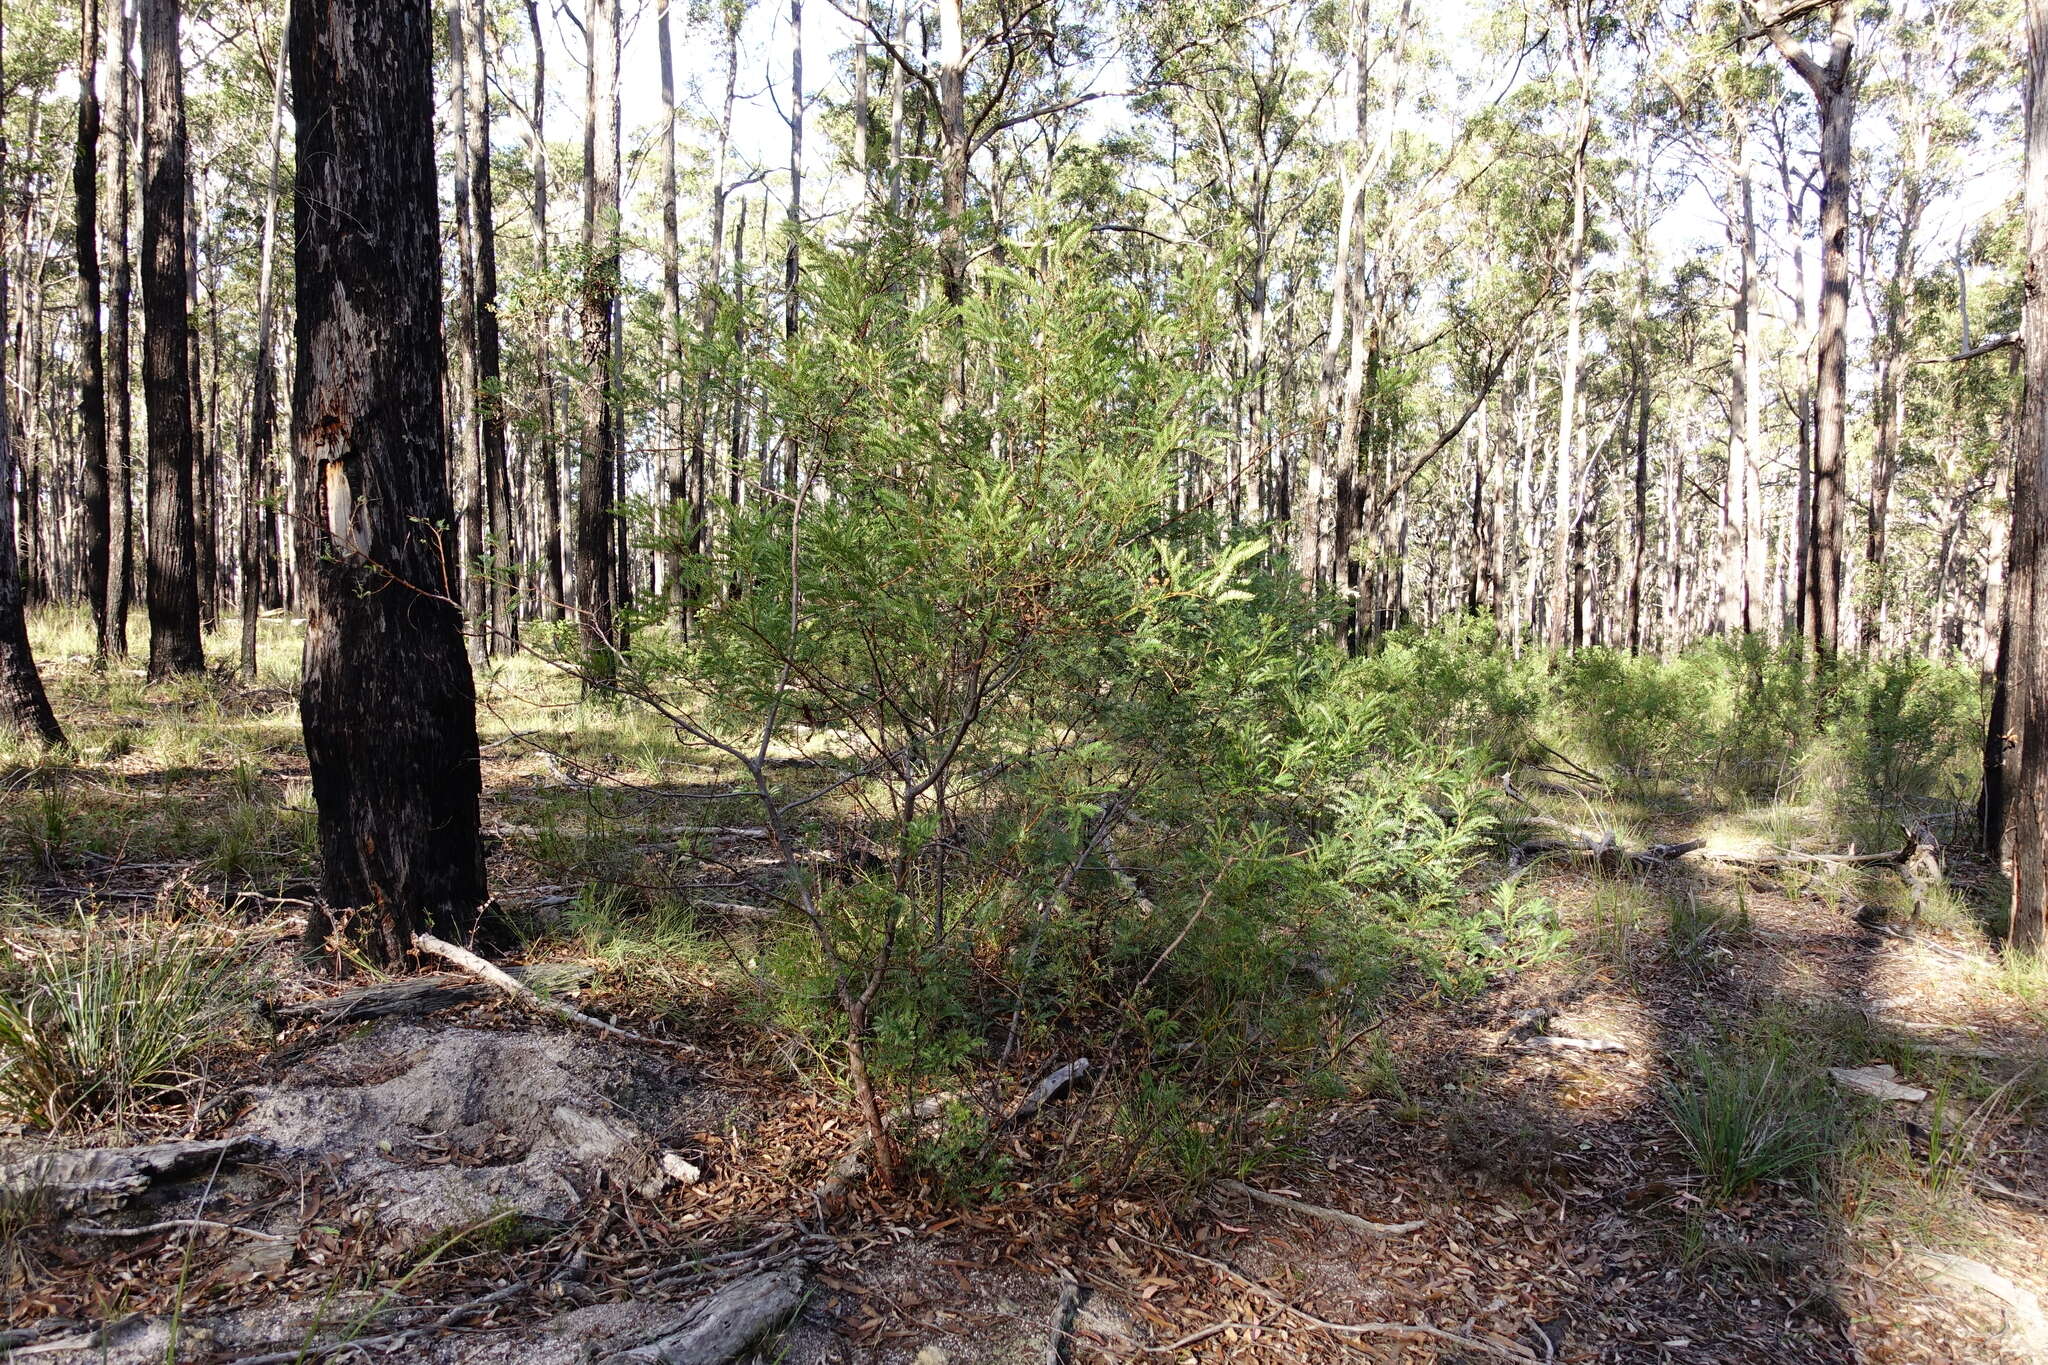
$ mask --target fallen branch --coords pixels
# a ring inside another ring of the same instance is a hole
[[[281,1242],[288,1240],[283,1236],[214,1220],[199,1218],[187,1218],[161,1221],[134,1228],[116,1228],[76,1222],[67,1225],[66,1231],[88,1235],[121,1238],[141,1237],[167,1231],[201,1229],[222,1230],[264,1241]]]
[[[623,1028],[541,996],[508,973],[465,949],[426,933],[416,933],[413,938],[414,948],[441,958],[486,981],[515,1001],[621,1040],[669,1051],[689,1050],[687,1044],[658,1039]]]
[[[1355,1231],[1375,1236],[1403,1235],[1420,1230],[1426,1225],[1422,1222],[1388,1223],[1376,1222],[1347,1212],[1255,1188],[1234,1180],[1217,1181],[1217,1188],[1243,1197],[1297,1214],[1337,1224]]]

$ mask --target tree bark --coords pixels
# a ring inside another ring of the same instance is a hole
[[[481,0],[464,0],[464,13],[469,32],[467,136],[474,237],[475,401],[482,492],[489,525],[487,549],[493,565],[489,576],[490,654],[503,657],[517,649],[518,631],[513,609],[510,491],[502,387],[502,348],[498,306],[498,285],[492,164],[490,93],[486,18]]]
[[[85,536],[82,586],[94,621],[95,663],[103,668],[109,653],[110,479],[101,310],[102,282],[99,253],[98,190],[100,115],[97,88],[100,0],[79,0],[80,54],[76,149],[73,169],[75,246],[79,285],[78,341],[82,372],[79,392],[81,483]]]
[[[540,539],[546,582],[542,616],[557,620],[567,603],[561,525],[562,504],[558,444],[556,388],[551,349],[551,306],[544,301],[536,311],[534,354],[539,387]],[[545,43],[539,17],[538,0],[527,0],[526,11],[535,55],[531,94],[530,162],[533,185],[530,210],[537,274],[546,279],[549,269],[548,205],[549,175],[545,134]]]
[[[441,294],[429,0],[294,0],[289,35],[296,128],[296,363],[292,442],[313,500],[313,580],[300,708],[319,819],[326,909],[309,914],[308,947],[321,952],[338,936],[384,966],[406,961],[418,930],[468,943],[486,926],[474,691],[456,601],[458,566],[440,532],[452,516],[442,411]]]
[[[2025,374],[2014,477],[2012,570],[2009,578],[2007,631],[2000,669],[2006,688],[2006,722],[2017,734],[2017,763],[2010,737],[2006,739],[2004,780],[2012,844],[2010,942],[2016,950],[2037,954],[2048,937],[2048,583],[2044,583],[2043,549],[2048,546],[2048,0],[2027,0],[2026,149],[2024,184],[2027,254],[2022,342]]]
[[[1848,222],[1854,89],[1852,82],[1854,16],[1846,0],[1832,0],[1828,56],[1824,64],[1813,59],[1788,35],[1779,19],[1784,11],[1777,7],[1762,15],[1769,39],[1814,95],[1820,124],[1821,228],[1823,267],[1817,337],[1816,409],[1810,521],[1811,547],[1807,591],[1806,636],[1824,670],[1830,667],[1839,642],[1844,520],[1847,386]]]
[[[1588,154],[1592,123],[1592,37],[1583,23],[1574,39],[1575,71],[1580,90],[1570,161],[1571,225],[1567,246],[1566,336],[1560,363],[1560,390],[1557,451],[1555,469],[1551,575],[1545,616],[1546,642],[1552,652],[1563,651],[1571,639],[1572,545],[1576,524],[1577,476],[1575,443],[1577,432],[1588,209]]]
[[[18,548],[14,492],[16,477],[10,395],[5,384],[0,384],[0,712],[17,736],[53,747],[65,741],[49,703],[34,660],[26,626],[24,589]],[[12,321],[8,295],[8,257],[5,238],[10,215],[0,213],[0,376],[6,375],[6,344]],[[7,183],[8,162],[4,96],[9,87],[5,77],[4,14],[0,14],[0,184]]]
[[[131,326],[132,270],[129,240],[132,201],[131,154],[134,138],[135,75],[131,55],[134,37],[134,17],[124,0],[110,0],[119,9],[118,21],[109,27],[111,110],[109,186],[112,191],[113,220],[108,229],[110,287],[106,352],[110,398],[110,445],[109,548],[106,651],[111,660],[128,658],[127,626],[133,581],[133,494]]]
[[[577,595],[581,632],[591,676],[601,682],[611,675],[617,644],[615,622],[616,587],[614,486],[617,460],[612,413],[616,401],[612,333],[619,267],[618,157],[612,131],[618,119],[619,0],[587,0],[585,19],[588,57],[584,141],[584,180],[582,314],[582,427],[577,514]]]
[[[144,109],[143,162],[143,222],[144,386],[148,431],[149,538],[145,572],[150,628],[149,677],[159,679],[204,671],[194,517],[192,405],[185,219],[187,168],[180,44],[180,0],[140,0]]]
[[[660,323],[658,327],[663,448],[660,458],[666,495],[662,527],[670,536],[662,561],[665,568],[664,590],[681,606],[684,602],[680,589],[682,556],[678,544],[683,528],[673,524],[680,508],[694,527],[696,512],[690,507],[691,462],[685,459],[682,398],[684,360],[680,292],[676,158],[676,104],[669,0],[657,0],[656,25],[659,70],[664,117],[661,145],[661,256],[662,288]]]
[[[274,317],[274,268],[285,86],[287,73],[287,49],[281,45],[277,57],[269,135],[269,167],[265,198],[257,299],[257,341],[240,528],[241,582],[241,676],[250,683],[256,679],[257,629],[261,605],[261,583],[258,505],[267,483],[275,435],[275,367],[272,348]]]

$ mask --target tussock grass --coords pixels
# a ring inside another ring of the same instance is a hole
[[[92,1119],[121,1121],[137,1107],[174,1092],[189,1076],[188,1064],[246,1004],[253,988],[233,954],[196,933],[159,930],[151,926],[111,927],[80,919],[66,943],[9,952],[0,966],[0,1111],[20,1122],[57,1130]]]
[[[1724,1203],[1762,1182],[1811,1178],[1834,1147],[1837,1130],[1832,1101],[1820,1076],[1800,1071],[1782,1057],[1757,1055],[1746,1048],[1700,1048],[1687,1057],[1680,1076],[1666,1085],[1662,1098],[1666,1119],[1687,1150],[1710,1197]]]

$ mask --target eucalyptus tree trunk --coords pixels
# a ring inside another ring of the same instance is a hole
[[[1839,643],[1844,521],[1847,383],[1848,227],[1854,87],[1853,82],[1854,14],[1846,0],[1831,0],[1829,45],[1825,62],[1817,61],[1787,34],[1782,24],[1783,9],[1773,8],[1762,14],[1768,38],[1813,93],[1819,120],[1820,218],[1823,264],[1817,337],[1818,351],[1806,619],[1807,639],[1825,668],[1830,663]]]
[[[82,587],[94,620],[96,665],[103,667],[109,654],[110,477],[101,311],[102,282],[99,251],[98,188],[100,113],[96,83],[100,39],[99,10],[102,0],[79,0],[79,96],[77,102],[77,135],[73,170],[75,249],[79,285],[78,316],[81,496],[85,534]]]
[[[511,654],[518,644],[512,577],[512,520],[502,383],[502,363],[491,146],[491,117],[486,18],[482,0],[464,0],[461,19],[468,32],[466,75],[466,137],[474,256],[474,400],[481,495],[488,521],[487,549],[493,562],[488,578],[489,652],[497,657]]]
[[[1861,625],[1861,644],[1867,653],[1879,645],[1891,603],[1888,533],[1889,507],[1904,423],[1913,291],[1918,271],[1917,230],[1924,211],[1925,187],[1918,170],[1925,131],[1924,125],[1905,140],[1909,161],[1903,191],[1895,212],[1898,236],[1891,275],[1876,322],[1879,335],[1876,382],[1873,400],[1876,422],[1871,459],[1865,567],[1871,582],[1866,613]]]
[[[241,676],[252,683],[257,675],[257,640],[262,588],[258,506],[271,468],[275,428],[275,366],[272,345],[274,321],[274,270],[285,88],[288,68],[288,48],[281,44],[277,57],[268,140],[269,167],[265,196],[257,297],[256,353],[240,522],[241,600],[240,604]]]
[[[1570,154],[1571,220],[1567,245],[1566,333],[1560,357],[1560,391],[1553,496],[1554,502],[1549,589],[1545,615],[1546,644],[1554,652],[1564,650],[1571,640],[1572,544],[1576,524],[1577,484],[1576,450],[1579,384],[1583,352],[1582,320],[1585,290],[1585,266],[1588,208],[1588,149],[1592,123],[1590,37],[1575,49],[1581,59],[1575,64],[1581,90]]]
[[[577,510],[577,605],[588,666],[597,682],[610,678],[617,642],[615,624],[616,584],[615,485],[617,461],[613,415],[616,399],[612,338],[619,269],[619,165],[614,130],[618,122],[619,0],[587,0],[584,24],[588,55],[584,141],[582,324],[581,444]]]
[[[109,25],[111,110],[109,186],[112,191],[113,220],[108,229],[109,289],[106,346],[110,408],[109,584],[107,590],[105,653],[114,660],[128,657],[127,627],[133,580],[133,497],[131,324],[132,270],[129,242],[132,200],[131,154],[134,138],[135,75],[131,58],[135,20],[125,0],[111,0],[118,10],[118,21]]]
[[[662,519],[670,542],[663,555],[666,592],[679,601],[681,556],[676,547],[681,528],[672,524],[677,508],[686,505],[690,496],[690,467],[683,454],[682,366],[683,362],[680,293],[676,160],[676,108],[669,0],[657,0],[657,45],[664,116],[661,143],[661,254],[662,290],[658,353],[661,361],[658,379],[662,413],[663,449],[660,457],[667,497]],[[693,509],[684,513],[694,523]]]
[[[149,532],[146,579],[150,626],[149,677],[158,679],[203,671],[197,553],[194,522],[192,392],[185,225],[187,158],[179,30],[180,0],[140,0],[144,109],[143,158],[143,219],[144,389],[148,423]]]
[[[956,308],[964,301],[966,265],[964,226],[970,145],[965,113],[965,57],[961,0],[937,0],[940,33],[937,82],[941,139],[941,282],[946,302]],[[959,395],[954,394],[950,401],[957,405]]]
[[[724,95],[709,190],[709,239],[703,274],[698,284],[696,337],[706,356],[717,317],[718,290],[722,277],[728,188],[726,182],[736,91],[739,25],[744,11],[735,5],[727,10]],[[700,358],[694,366],[691,381],[693,411],[685,495],[689,504],[690,527],[689,548],[693,556],[702,556],[708,547],[711,498],[707,460],[713,409],[708,361]],[[692,602],[685,602],[685,627]]]
[[[207,426],[212,404],[202,377],[200,264],[204,244],[198,228],[204,220],[204,205],[197,193],[199,177],[190,173],[189,162],[185,184],[186,206],[186,242],[187,368],[192,452],[193,536],[195,574],[201,634],[216,625],[215,445]]]
[[[445,554],[437,528],[451,517],[442,409],[441,295],[430,0],[295,0],[289,32],[296,129],[296,365],[292,439],[314,501],[313,599],[307,633],[301,714],[319,820],[325,904],[308,915],[308,948],[321,953],[341,938],[380,966],[405,962],[419,929],[461,942],[475,939],[487,915],[474,692],[456,603],[458,563]]]
[[[25,603],[13,493],[16,477],[10,397],[5,384],[0,384],[0,715],[18,736],[52,747],[65,741],[49,703],[34,660],[26,626]],[[12,321],[8,295],[8,268],[5,235],[9,215],[0,214],[0,376],[6,373],[6,344]],[[0,184],[7,183],[8,164],[4,96],[9,87],[5,77],[4,14],[0,14]]]
[[[2048,568],[2041,559],[2048,546],[2048,0],[2028,0],[2024,196],[2027,261],[2023,275],[2025,295],[2021,338],[2025,373],[2013,485],[2012,566],[2008,582],[2006,626],[1999,665],[2000,705],[1995,705],[1987,748],[1987,797],[1996,783],[2010,809],[2002,814],[2010,832],[2012,895],[2009,939],[2016,950],[2038,954],[2048,936]],[[1986,828],[1997,828],[2001,813],[1993,809]]]
[[[1727,467],[1720,512],[1720,626],[1730,636],[1745,634],[1760,628],[1758,509],[1752,499],[1760,447],[1757,269],[1750,161],[1745,138],[1737,131],[1738,149],[1731,169],[1729,230],[1734,271]]]
[[[545,300],[535,311],[534,363],[538,378],[540,507],[539,534],[545,578],[545,598],[541,612],[546,619],[558,619],[567,602],[561,524],[562,498],[558,446],[556,384],[552,362],[551,333],[552,304]],[[537,0],[527,0],[526,10],[533,48],[529,149],[532,186],[530,217],[537,273],[545,280],[549,272],[550,247],[548,219],[549,173],[545,135],[546,49]]]

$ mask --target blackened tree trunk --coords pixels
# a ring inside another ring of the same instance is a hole
[[[148,541],[146,591],[150,625],[149,677],[157,679],[204,671],[194,514],[192,405],[185,220],[187,164],[180,45],[180,0],[143,0],[140,7],[143,66],[143,224],[144,386],[148,433]]]
[[[108,582],[110,559],[110,520],[106,398],[100,313],[102,288],[98,236],[98,170],[100,115],[96,86],[98,57],[100,0],[80,0],[80,54],[76,149],[73,169],[75,248],[79,283],[78,328],[81,375],[79,395],[81,478],[81,497],[85,533],[82,584],[95,624],[95,662],[103,667],[109,652]]]
[[[582,434],[576,526],[578,611],[590,671],[600,680],[609,676],[617,643],[615,626],[616,544],[614,489],[616,462],[612,413],[616,400],[612,337],[619,268],[618,161],[613,133],[618,116],[619,0],[588,0],[585,23],[588,47],[584,165],[582,320]]]
[[[487,32],[482,0],[465,0],[464,11],[470,35],[470,59],[465,68],[471,90],[466,104],[475,260],[474,286],[476,410],[483,491],[493,566],[489,589],[491,626],[488,641],[492,655],[509,655],[518,643],[513,601],[510,488],[501,375],[502,370],[490,129],[491,125]]]
[[[32,654],[25,621],[25,598],[18,545],[13,491],[16,479],[11,408],[6,384],[0,384],[0,719],[21,737],[57,746],[64,738],[49,704]],[[11,323],[8,294],[7,250],[3,235],[8,216],[0,213],[0,376],[7,374],[6,345]],[[7,150],[4,99],[0,99],[0,184],[7,183]],[[4,72],[4,17],[0,17],[0,72]],[[0,96],[8,89],[4,75],[0,75]]]
[[[2048,935],[2048,581],[2044,581],[2042,551],[2048,544],[2048,0],[2028,0],[2027,132],[2025,182],[2027,257],[2022,338],[2025,372],[2013,491],[2012,567],[2008,592],[2009,614],[2000,670],[2006,691],[2002,729],[2017,732],[2017,762],[2007,746],[2003,782],[2012,852],[2010,942],[2015,949],[2038,953]]]
[[[452,516],[442,412],[441,306],[429,0],[295,0],[288,30],[296,120],[296,360],[292,424],[293,450],[312,498],[314,553],[301,712],[320,830],[327,911],[308,917],[309,948],[322,949],[338,934],[379,964],[403,961],[418,929],[461,940],[475,938],[485,900],[474,686],[465,655],[453,556],[440,535]]]
[[[131,155],[134,138],[134,75],[131,57],[135,22],[124,0],[114,0],[119,20],[109,25],[111,113],[109,182],[113,220],[108,229],[108,262],[110,274],[106,346],[110,409],[109,573],[106,650],[110,658],[126,659],[128,655],[127,625],[133,582],[133,477],[131,329],[132,269],[129,241],[132,202]]]

